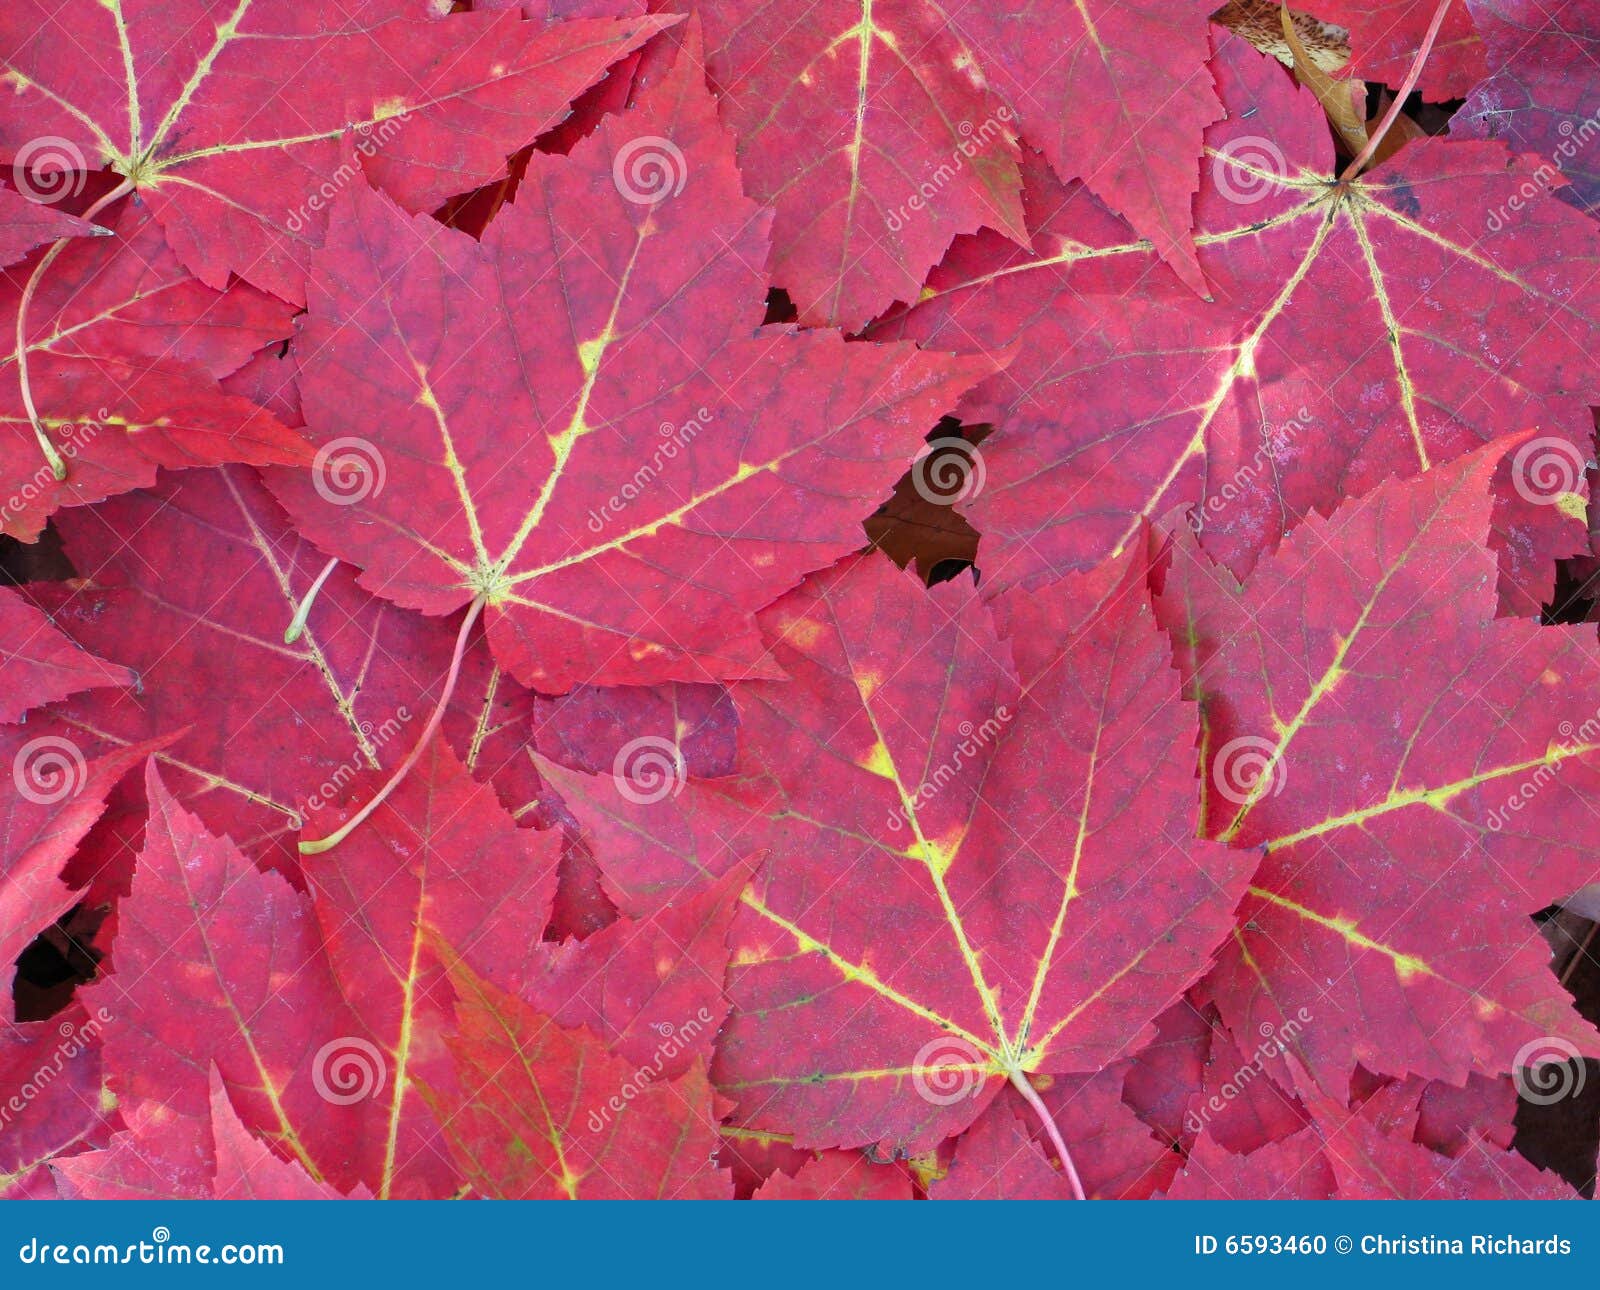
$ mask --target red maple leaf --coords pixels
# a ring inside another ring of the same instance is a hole
[[[1513,1120],[1518,1104],[1515,1077],[1493,1079],[1474,1073],[1462,1087],[1436,1080],[1427,1082],[1421,1092],[1415,1136],[1418,1141],[1443,1154],[1454,1156],[1461,1154],[1474,1137],[1492,1142],[1501,1149],[1510,1149],[1515,1135]]]
[[[1319,1140],[1339,1196],[1351,1199],[1481,1199],[1504,1196],[1551,1199],[1574,1198],[1570,1186],[1472,1130],[1455,1156],[1442,1155],[1414,1141],[1420,1089],[1413,1084],[1393,1089],[1394,1097],[1379,1095],[1354,1108],[1346,1108],[1339,1099],[1312,1088],[1307,1097],[1314,1124],[1305,1132]],[[1306,1079],[1297,1079],[1299,1087],[1308,1088]]]
[[[645,0],[351,0],[339,11],[269,0],[18,0],[0,12],[0,321],[12,335],[0,384],[0,976],[0,1198],[320,1199],[1562,1198],[1584,1183],[1583,1062],[1600,1057],[1592,968],[1600,682],[1595,600],[1600,231],[1592,219],[1590,0],[1308,0],[1316,17],[1251,2],[1217,14],[1291,69],[1211,26],[1202,0],[1031,0],[1023,6],[708,0],[684,20]],[[1341,40],[1354,58],[1333,91],[1281,28]],[[1364,78],[1380,80],[1372,126],[1347,111]]]
[[[754,1194],[753,1200],[908,1200],[912,1198],[912,1181],[903,1166],[895,1163],[874,1163],[862,1152],[831,1150],[818,1153],[791,1175],[780,1171],[773,1174]]]
[[[0,266],[9,265],[22,258],[38,246],[64,238],[90,235],[102,232],[97,227],[44,203],[31,200],[11,189],[0,187]]]
[[[1168,1194],[1175,1198],[1428,1199],[1504,1197],[1557,1199],[1573,1197],[1569,1186],[1507,1149],[1506,1140],[1496,1141],[1481,1127],[1465,1126],[1450,1150],[1423,1140],[1418,1116],[1436,1089],[1461,1097],[1463,1090],[1414,1080],[1393,1084],[1351,1107],[1313,1087],[1309,1099],[1312,1121],[1296,1131],[1244,1149],[1229,1149],[1208,1123]]]
[[[972,592],[941,587],[931,594],[877,556],[819,577],[763,615],[773,659],[791,679],[740,687],[742,776],[641,792],[628,782],[590,781],[546,767],[586,831],[621,905],[646,908],[702,881],[751,849],[769,849],[734,927],[733,1017],[718,1046],[717,1081],[740,1102],[739,1123],[794,1133],[801,1147],[863,1144],[922,1151],[971,1123],[998,1087],[1029,1072],[1095,1071],[1146,1035],[1150,1021],[1205,965],[1207,931],[1220,932],[1252,864],[1247,857],[1192,842],[1192,783],[1171,760],[1190,739],[1190,716],[1172,693],[1167,661],[1132,563],[1001,601],[992,617]],[[1123,884],[1155,870],[1164,875],[1153,900],[1119,905]],[[1069,789],[1045,793],[1041,776]]]
[[[1038,1091],[1062,1137],[1070,1143],[1074,1167],[1088,1198],[1143,1199],[1170,1183],[1178,1160],[1121,1101],[1126,1065],[1119,1063],[1094,1076],[1034,1077]],[[1014,1089],[1008,1089],[992,1102],[969,1131],[957,1139],[948,1172],[929,1186],[930,1199],[1070,1199],[1074,1194],[1057,1161],[1055,1151],[1029,1107]]]
[[[448,1079],[445,1044],[454,997],[434,956],[423,949],[425,931],[446,937],[481,971],[511,989],[523,988],[533,969],[539,933],[550,916],[561,835],[519,829],[488,788],[475,783],[441,739],[430,742],[417,769],[342,849],[305,863],[315,911],[332,971],[367,1044],[372,1044],[387,1072],[373,1097],[388,1124],[378,1174],[366,1175],[376,1195],[449,1195],[456,1173],[438,1143],[439,1128],[416,1088]],[[336,809],[312,813],[307,827],[321,833]],[[368,789],[357,781],[350,792],[364,798]]]
[[[275,473],[272,482],[303,534],[362,569],[361,585],[397,603],[435,615],[483,605],[493,653],[523,683],[556,693],[580,684],[707,680],[765,674],[751,614],[805,573],[861,544],[860,522],[890,490],[929,427],[993,362],[919,354],[912,346],[852,346],[833,334],[759,327],[766,217],[741,195],[730,144],[688,44],[669,77],[565,157],[533,156],[517,202],[498,216],[479,245],[356,185],[340,199],[313,280],[299,379],[312,441],[365,467],[342,494],[326,474]],[[641,189],[628,171],[644,145],[669,172],[667,188]],[[464,310],[481,325],[453,326]]]
[[[1592,873],[1588,843],[1599,739],[1573,716],[1600,707],[1600,657],[1591,630],[1495,618],[1494,559],[1486,548],[1492,479],[1504,442],[1373,493],[1297,530],[1243,587],[1180,540],[1161,603],[1190,689],[1202,705],[1202,828],[1206,835],[1265,852],[1208,988],[1236,1036],[1273,1027],[1327,1089],[1347,1078],[1353,1067],[1461,1081],[1472,1071],[1507,1072],[1521,1044],[1549,1035],[1586,1048],[1600,1042],[1546,969],[1548,950],[1528,917],[1581,885]],[[1436,686],[1414,686],[1406,663],[1448,639],[1452,672]],[[1441,943],[1436,932],[1447,924],[1461,932]]]
[[[9,1199],[29,1193],[49,1178],[48,1163],[103,1145],[110,1133],[111,1119],[103,1091],[99,1035],[105,1019],[91,1016],[75,1005],[48,1021],[20,1024],[0,1020],[0,1087],[14,1097],[14,1090],[30,1089],[30,1096],[7,1107],[6,1132],[0,1146],[0,1196]]]
[[[640,740],[652,740],[656,746],[670,746],[688,774],[706,778],[724,775],[733,771],[737,736],[737,717],[729,690],[721,686],[668,683],[660,686],[581,687],[563,696],[536,699],[533,714],[535,744],[541,754],[563,765],[592,774],[611,770],[621,760],[625,763]]]
[[[911,300],[954,236],[989,226],[1025,243],[1013,112],[985,86],[979,55],[929,0],[891,0],[868,9],[840,0],[815,6],[797,23],[791,7],[768,0],[719,0],[696,8],[706,27],[708,67],[739,145],[739,169],[753,198],[774,207],[772,277],[792,295],[804,323],[856,329],[896,300]]]
[[[1185,1167],[1165,1194],[1172,1199],[1198,1200],[1329,1199],[1335,1195],[1336,1182],[1317,1135],[1309,1129],[1293,1137],[1262,1146],[1247,1155],[1233,1154],[1206,1134],[1200,1137],[1186,1160]]]
[[[309,903],[278,874],[257,871],[227,838],[212,835],[172,798],[152,766],[146,772],[151,814],[129,897],[121,903],[112,971],[84,991],[86,1006],[108,1012],[103,1051],[108,1080],[126,1114],[144,1103],[161,1110],[168,1153],[205,1160],[210,1149],[211,1069],[214,1064],[241,1119],[314,1177],[346,1188],[381,1173],[387,1125],[370,1093],[381,1070],[372,1062],[358,1021],[342,1003]]]
[[[1308,1114],[1293,1090],[1280,1084],[1271,1071],[1279,1048],[1271,1041],[1275,1032],[1262,1033],[1262,1026],[1244,1036],[1243,1042],[1219,1023],[1212,1033],[1209,1058],[1202,1077],[1200,1095],[1190,1121],[1204,1124],[1203,1131],[1229,1151],[1242,1155],[1268,1143],[1291,1136],[1308,1122]]]
[[[456,1160],[474,1193],[491,1199],[640,1198],[718,1199],[732,1195],[728,1174],[712,1163],[717,1144],[713,1091],[700,1062],[676,1079],[660,1078],[609,1052],[600,1039],[584,1029],[566,1029],[515,998],[498,992],[443,948],[459,998],[456,1009],[459,1035],[448,1042],[457,1060],[458,1087],[426,1089]]]
[[[698,9],[707,25],[710,67],[740,144],[740,164],[756,198],[775,206],[773,278],[793,296],[803,322],[856,328],[896,301],[911,301],[953,237],[985,226],[1027,246],[1019,199],[1017,132],[1041,150],[1063,180],[1079,179],[1131,222],[1192,291],[1205,293],[1190,234],[1202,130],[1222,114],[1205,63],[1208,0],[1162,5],[1041,1],[1020,7],[971,6],[948,10],[926,0],[898,0],[863,11],[841,3],[812,9],[802,24],[771,0],[721,0]]]
[[[1136,1066],[1131,1060],[1116,1062],[1095,1074],[1033,1077],[1039,1096],[1069,1147],[1086,1195],[1091,1198],[1145,1199],[1169,1185],[1180,1161],[1173,1151],[1127,1104],[1126,1081]],[[1057,1148],[1043,1126],[1031,1126],[1033,1142],[1051,1162],[1057,1162]]]
[[[1468,0],[1467,7],[1487,47],[1489,74],[1475,86],[1451,121],[1451,136],[1502,141],[1517,150],[1537,153],[1552,164],[1536,172],[1540,185],[1552,188],[1560,199],[1592,214],[1600,204],[1600,171],[1591,146],[1600,124],[1594,117],[1600,89],[1600,9],[1591,0]]]
[[[710,1066],[714,1041],[730,1010],[723,986],[729,952],[728,931],[748,875],[748,866],[739,865],[700,892],[642,919],[622,918],[584,940],[550,947],[539,971],[529,975],[521,994],[562,1026],[582,1025],[604,1038],[615,1053],[670,1079],[682,1076],[695,1064]]]
[[[341,1199],[341,1194],[327,1184],[315,1181],[298,1163],[281,1159],[250,1133],[233,1108],[220,1075],[213,1064],[211,1072],[211,1125],[216,1163],[211,1194],[217,1199],[267,1199],[276,1200]],[[369,1196],[363,1187],[357,1191]]]
[[[279,1157],[247,1128],[234,1109],[216,1065],[210,1070],[208,1114],[200,1119],[179,1118],[155,1102],[121,1108],[127,1127],[114,1134],[103,1148],[60,1158],[54,1162],[64,1196],[77,1199],[136,1199],[143,1198],[315,1200],[344,1198],[342,1193],[325,1183],[316,1181],[299,1163]],[[372,1193],[358,1185],[350,1196],[368,1200]]]
[[[348,569],[334,571],[318,593],[303,631],[291,645],[282,637],[314,583],[324,558],[289,527],[280,507],[247,469],[171,475],[149,491],[58,517],[67,553],[84,582],[62,586],[37,584],[29,590],[80,647],[121,651],[140,679],[138,689],[97,692],[64,705],[57,713],[87,753],[174,735],[160,757],[163,777],[175,795],[217,832],[226,832],[250,854],[285,861],[306,815],[339,801],[361,772],[396,766],[418,735],[426,708],[438,694],[451,652],[451,627],[394,609],[360,589]],[[497,668],[481,643],[474,641],[445,722],[445,732],[475,775],[495,779],[509,808],[528,808],[537,796],[537,780],[522,748],[532,699]],[[126,530],[141,533],[136,552],[117,536]]]
[[[110,664],[76,645],[47,616],[12,589],[0,588],[0,723],[17,722],[27,710],[96,687],[131,685],[136,675],[127,668]]]
[[[1208,294],[1191,235],[1194,196],[1198,186],[1202,131],[1224,114],[1206,64],[1211,0],[1154,3],[1123,0],[1039,0],[1023,7],[972,5],[950,12],[950,22],[972,47],[997,92],[1014,107],[1026,139],[1042,151],[1061,180],[1081,179],[1089,190],[1128,221],[1194,293]]]
[[[1600,400],[1589,355],[1600,345],[1600,275],[1600,230],[1539,187],[1522,193],[1540,163],[1493,145],[1420,140],[1377,169],[1352,180],[1335,180],[1333,145],[1320,106],[1274,62],[1229,36],[1212,62],[1230,118],[1210,128],[1197,212],[1200,262],[1217,301],[1209,304],[1165,282],[1149,249],[1080,188],[1063,188],[1039,167],[1030,172],[1029,207],[1034,249],[1026,254],[992,237],[965,242],[936,273],[922,303],[875,334],[909,336],[931,346],[1018,352],[1003,374],[981,385],[962,407],[965,419],[1000,424],[979,450],[985,471],[958,504],[982,534],[985,587],[1005,586],[1092,565],[1135,540],[1143,519],[1189,504],[1204,547],[1242,575],[1295,524],[1389,478],[1437,466],[1511,429],[1538,426],[1562,458],[1530,499],[1507,490],[1499,540],[1508,547],[1508,590],[1520,612],[1532,612],[1553,581],[1553,557],[1576,553],[1584,463],[1592,454],[1589,404]]]
[[[60,1195],[65,1198],[98,1200],[167,1198],[204,1199],[212,1196],[217,1165],[210,1126],[187,1117],[178,1117],[159,1103],[121,1104],[117,1113],[126,1126],[112,1136],[103,1148],[57,1159],[51,1166],[59,1182]]]
[[[563,116],[569,103],[613,62],[672,19],[572,22],[544,30],[511,14],[457,15],[431,22],[411,0],[359,0],[336,11],[238,0],[203,0],[178,8],[152,0],[126,0],[114,10],[90,0],[17,0],[0,15],[0,67],[26,107],[0,120],[0,155],[25,165],[41,136],[56,142],[49,173],[111,169],[147,201],[182,263],[209,285],[223,288],[231,271],[294,303],[302,302],[308,256],[321,241],[330,194],[363,171],[412,209],[427,209],[498,174],[506,156]]]
[[[1123,1099],[1165,1141],[1189,1150],[1198,1131],[1194,1111],[1209,1057],[1215,1013],[1197,1006],[1186,995],[1155,1019],[1155,1038],[1137,1053],[1124,1080]]]
[[[10,771],[0,794],[0,953],[4,983],[11,982],[11,966],[29,942],[77,904],[79,894],[60,879],[75,849],[105,809],[108,796],[119,779],[142,760],[160,741],[127,747],[89,761],[68,729],[45,720],[22,725],[0,727],[0,764]]]
[[[1482,77],[1485,69],[1485,50],[1473,23],[1478,11],[1476,3],[1444,3],[1440,0],[1306,0],[1302,7],[1317,17],[1345,28],[1350,33],[1352,73],[1364,79],[1383,81],[1396,88],[1402,85],[1436,15],[1444,10],[1437,37],[1424,64],[1418,86],[1425,98],[1441,101],[1460,96]]]
[[[35,287],[26,322],[30,396],[51,449],[71,467],[57,480],[37,440],[18,383],[17,317],[29,279],[42,261],[31,261],[0,273],[0,317],[6,332],[0,395],[0,532],[33,542],[57,507],[83,505],[156,482],[156,467],[176,468],[225,462],[308,464],[313,454],[297,434],[245,399],[223,393],[216,384],[263,346],[289,335],[291,308],[242,283],[218,293],[195,281],[165,246],[160,229],[147,213],[128,208],[112,225],[112,235],[68,242]]]

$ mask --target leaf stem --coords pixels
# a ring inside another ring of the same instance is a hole
[[[293,644],[304,631],[314,601],[327,579],[340,562],[338,557],[330,559],[318,575],[308,591],[299,603],[289,626],[284,632],[283,639],[285,644]]]
[[[1439,33],[1452,0],[1440,0],[1429,27],[1403,83],[1378,127],[1370,136],[1366,145],[1340,176],[1340,182],[1346,182],[1359,174],[1377,151],[1384,138],[1399,116],[1406,100],[1416,85],[1428,56]]]
[[[38,444],[57,482],[65,481],[68,473],[66,462],[46,434],[33,399],[29,369],[27,334],[27,319],[33,297],[46,270],[73,238],[57,239],[48,249],[33,270],[24,288],[17,308],[16,323],[16,357],[21,397]],[[134,190],[132,179],[125,180],[93,203],[80,218],[89,222],[110,204]]]
[[[450,665],[439,700],[422,734],[404,761],[374,797],[342,826],[324,839],[299,842],[298,850],[301,855],[321,854],[334,848],[370,816],[405,779],[437,732],[458,680],[470,632],[484,606],[484,598],[480,596],[473,600],[459,631]]]
[[[1039,1118],[1057,1153],[1062,1167],[1076,1199],[1081,1200],[1086,1198],[1082,1184],[1071,1155],[1048,1108],[1021,1070],[1011,1070],[1009,1078],[1011,1084],[1033,1109]]]
[[[1322,68],[1306,51],[1287,3],[1280,5],[1280,26],[1293,61],[1293,72],[1297,83],[1312,90],[1349,154],[1355,156],[1366,146],[1368,135],[1364,112],[1352,96],[1358,86],[1361,106],[1365,101],[1365,86],[1361,82],[1335,78]]]

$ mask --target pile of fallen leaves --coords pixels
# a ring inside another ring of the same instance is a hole
[[[1600,667],[1589,500],[1600,377],[1600,0],[1309,0],[1306,15],[1249,3],[883,0],[9,0],[0,10],[3,309],[0,459],[0,947],[11,987],[0,1032],[0,1193],[13,1196],[749,1197],[1565,1196],[1593,1177],[1594,933],[1600,913]],[[1561,1134],[1561,1161],[1530,1132],[1540,1113],[1585,1107]]]

